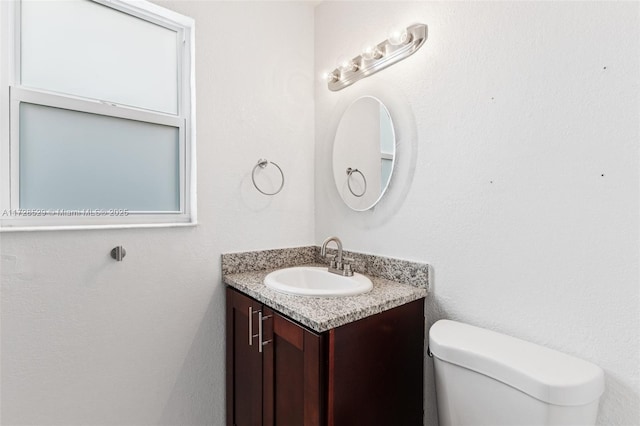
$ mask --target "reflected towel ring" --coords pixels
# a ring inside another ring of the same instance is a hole
[[[259,159],[257,163],[254,167],[252,171],[251,178],[252,176],[252,181],[256,189],[261,193],[265,195],[269,195],[269,196],[278,194],[282,189],[284,185],[285,179],[284,174],[282,170],[275,162],[271,162],[265,159]],[[282,177],[282,181],[280,187],[274,192],[270,193],[266,192],[259,188],[256,182],[255,177],[255,173],[258,167],[262,168],[262,169],[266,168],[268,164],[274,165],[279,171]]]
[[[362,172],[356,168],[357,169],[353,169],[349,167],[349,168],[346,169],[346,173],[348,177],[347,179],[347,183],[349,191],[356,197],[361,197],[366,193],[367,187],[367,182],[366,178]],[[361,175],[364,182],[364,188],[361,194],[356,194],[353,190],[350,183],[350,179],[353,173],[358,173]]]

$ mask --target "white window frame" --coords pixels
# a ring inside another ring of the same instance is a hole
[[[175,31],[183,42],[178,44],[178,114],[164,113],[98,100],[21,86],[19,79],[20,73],[20,0],[0,1],[0,112],[0,231],[11,231],[156,227],[191,226],[197,223],[196,187],[195,104],[195,23],[192,19],[143,0],[128,1],[122,0],[89,0]],[[172,212],[137,211],[133,212],[114,211],[66,212],[48,212],[36,210],[19,210],[19,106],[21,102],[138,121],[175,127],[179,129],[180,210]]]

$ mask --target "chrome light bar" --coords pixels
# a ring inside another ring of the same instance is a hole
[[[407,57],[413,54],[423,45],[427,38],[427,26],[424,24],[414,24],[401,31],[394,33],[386,40],[376,45],[366,49],[361,54],[349,61],[347,61],[329,73],[325,74],[329,90],[334,91],[340,90],[353,84],[359,80],[374,74]]]

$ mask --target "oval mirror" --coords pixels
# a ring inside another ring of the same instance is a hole
[[[333,149],[333,171],[336,187],[346,205],[357,211],[363,211],[374,207],[382,197],[388,186],[393,172],[395,153],[395,133],[390,114],[385,105],[377,98],[370,96],[365,96],[357,99],[346,109],[337,128]]]

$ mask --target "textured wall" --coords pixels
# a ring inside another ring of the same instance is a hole
[[[46,232],[0,234],[2,261],[1,344],[2,424],[75,425],[221,425],[224,421],[224,293],[220,278],[220,252],[306,245],[313,243],[313,6],[307,3],[177,2],[158,3],[196,19],[196,55],[198,144],[198,226],[193,228]],[[272,198],[261,195],[252,186],[249,172],[261,156],[280,163],[288,180],[281,194]],[[108,256],[111,248],[121,243],[128,250],[124,261],[118,264]]]
[[[383,41],[390,26],[422,22],[429,25],[429,37],[424,47],[413,56],[338,93],[329,92],[323,84],[316,83],[316,243],[328,235],[339,235],[348,249],[427,262],[434,266],[435,280],[428,308],[429,321],[451,318],[510,334],[587,359],[606,369],[606,392],[600,404],[600,425],[640,425],[639,372],[638,221],[639,59],[639,3],[573,2],[326,2],[315,8],[315,73],[334,68],[340,55],[356,55],[363,43]],[[351,100],[366,93],[377,96],[387,103],[399,128],[398,169],[389,192],[373,212],[351,213],[341,202],[333,184],[330,161],[333,136],[341,113]],[[436,425],[431,369],[427,370],[426,390],[427,424]]]

